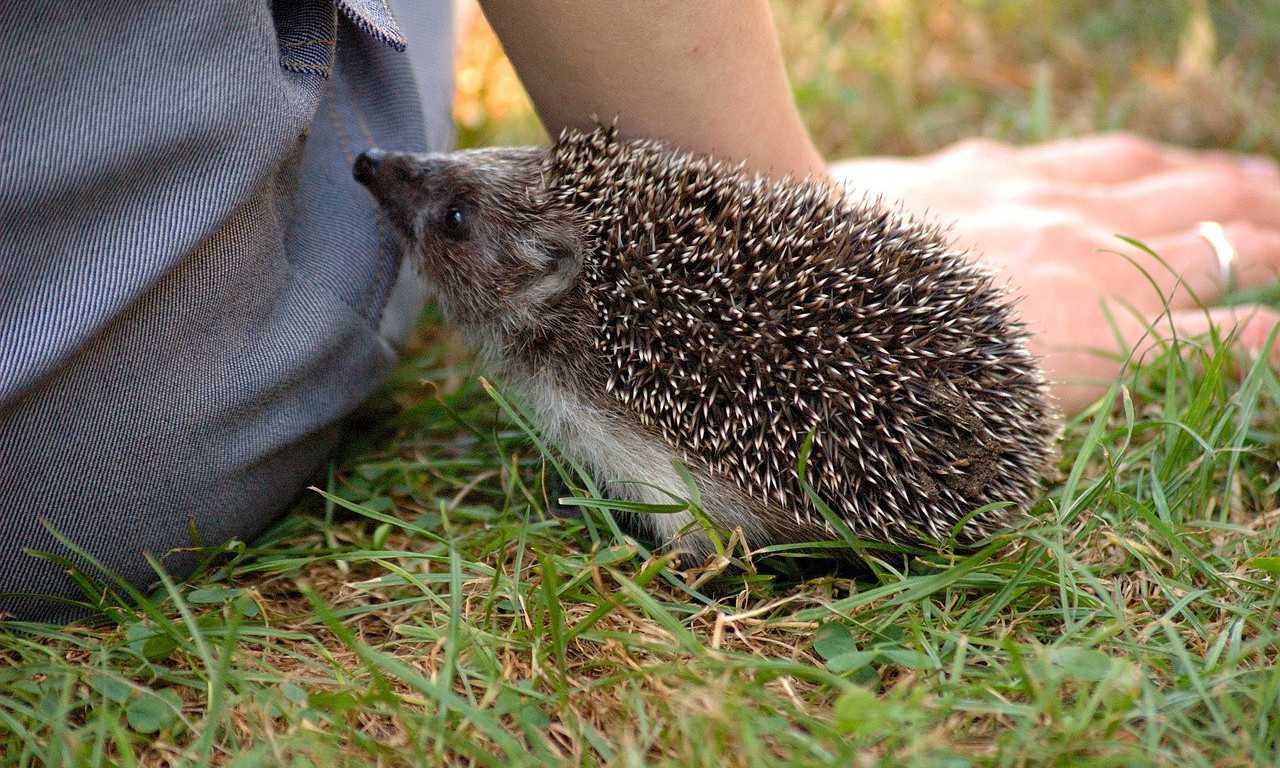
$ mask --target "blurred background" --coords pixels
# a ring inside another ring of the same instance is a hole
[[[1280,156],[1280,0],[1066,0],[1059,2],[996,0],[772,0],[773,14],[799,106],[819,148],[829,160],[865,154],[919,154],[972,135],[1023,144],[1099,131],[1125,130],[1184,146],[1222,148]],[[458,2],[459,39],[454,110],[460,147],[542,143],[547,140],[515,75],[473,0]]]

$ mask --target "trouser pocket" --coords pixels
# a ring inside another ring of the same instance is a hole
[[[287,70],[329,77],[332,72],[334,51],[337,35],[337,16],[339,12],[360,30],[399,51],[405,49],[405,40],[383,0],[272,0],[271,10],[279,41],[281,66]]]
[[[272,0],[271,11],[277,35],[281,68],[295,72],[318,75],[327,78],[331,75],[337,30],[337,8],[331,0]]]

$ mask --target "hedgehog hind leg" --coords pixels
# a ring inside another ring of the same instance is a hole
[[[657,544],[660,549],[687,555],[686,564],[694,565],[715,554],[717,548],[703,521],[716,529],[723,543],[731,539],[735,529],[740,529],[747,547],[752,548],[764,545],[772,541],[760,525],[761,517],[753,511],[738,489],[723,484],[698,467],[688,467],[700,499],[700,516],[689,510],[655,513],[638,512],[624,514],[624,521],[630,531]],[[690,499],[693,494],[675,467],[681,459],[663,444],[654,453],[665,453],[665,461],[656,461],[643,468],[634,463],[634,453],[627,457],[629,467],[614,466],[599,477],[612,496],[655,505],[669,505]],[[620,482],[617,478],[644,477],[645,482]]]
[[[596,398],[588,397],[553,380],[529,379],[521,389],[546,428],[548,437],[565,453],[588,470],[601,490],[613,498],[666,507],[688,499],[692,493],[675,467],[683,458],[661,438]],[[699,558],[712,554],[715,549],[709,536],[701,530],[694,515],[687,511],[673,512],[629,512],[618,515],[628,531],[663,548],[681,550]],[[757,516],[753,515],[738,490],[713,479],[703,466],[688,465],[708,519],[727,529],[742,527],[749,543],[756,547],[766,541]]]

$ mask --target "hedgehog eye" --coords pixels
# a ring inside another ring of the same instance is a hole
[[[453,202],[446,207],[442,215],[440,224],[443,234],[452,239],[463,239],[466,235],[466,218],[463,206],[457,202]]]

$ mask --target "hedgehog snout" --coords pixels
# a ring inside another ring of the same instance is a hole
[[[355,161],[353,165],[353,174],[356,180],[367,186],[372,184],[377,178],[379,169],[387,154],[385,150],[377,148],[372,148],[361,154]]]
[[[411,195],[421,187],[424,175],[423,156],[411,153],[373,148],[364,152],[355,159],[352,168],[354,178],[381,199]]]
[[[429,194],[422,182],[418,160],[420,156],[409,153],[385,150],[374,148],[366,151],[357,157],[352,166],[353,177],[367,188],[392,223],[407,237],[413,238],[413,222]]]

